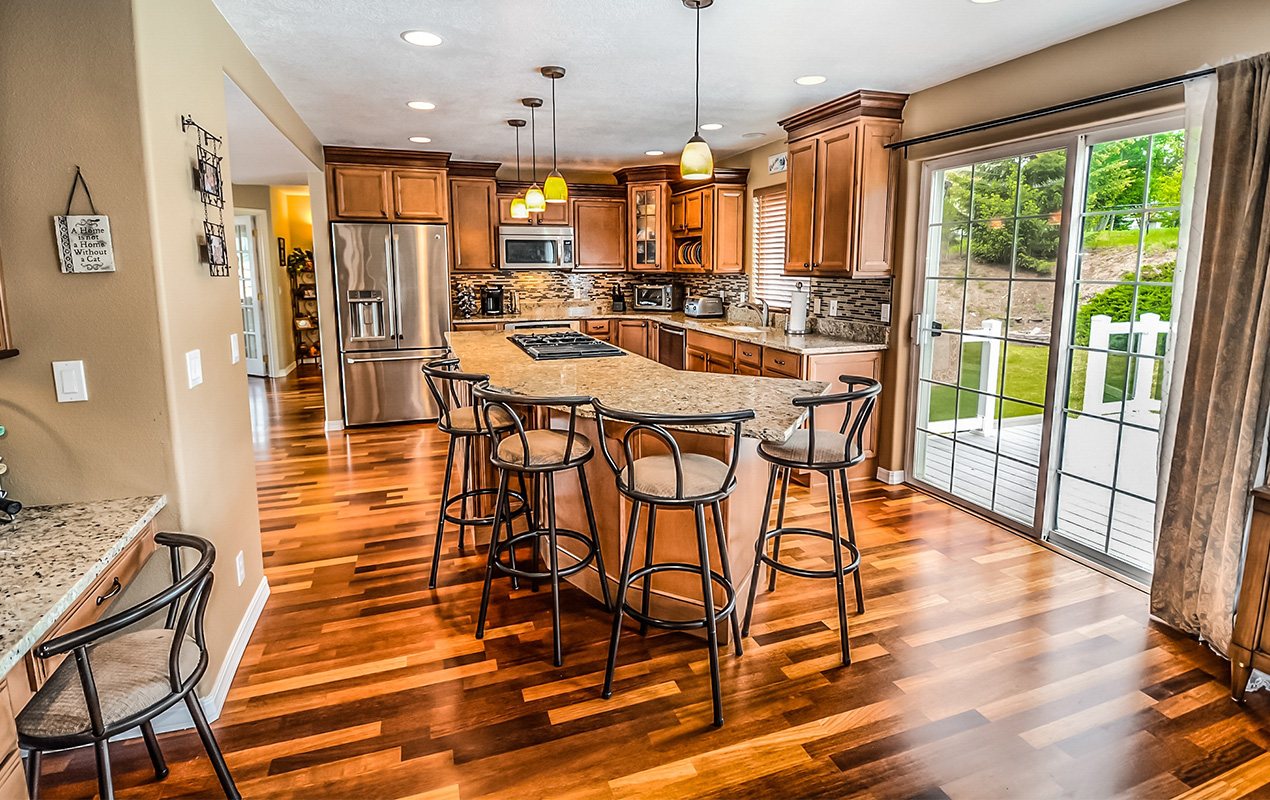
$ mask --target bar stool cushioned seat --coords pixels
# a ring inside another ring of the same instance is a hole
[[[773,459],[801,464],[838,464],[844,462],[844,454],[849,454],[848,462],[855,460],[860,451],[857,445],[848,441],[848,436],[831,431],[817,430],[815,438],[815,452],[809,459],[808,452],[810,435],[808,429],[801,429],[794,432],[786,441],[779,443],[766,441],[759,444],[759,450],[761,454]]]
[[[524,442],[529,444],[529,466],[547,466],[555,464],[567,464],[588,456],[592,450],[592,443],[585,435],[574,432],[571,451],[566,453],[569,443],[569,434],[563,431],[543,429],[525,430],[523,443],[520,435],[510,435],[499,444],[496,454],[497,460],[515,465],[525,464],[524,449]],[[490,405],[492,418],[495,411],[504,411],[500,406]]]
[[[478,428],[475,409],[469,405],[452,409],[449,414],[449,426],[452,430],[476,433],[482,431],[486,425],[483,417]],[[509,414],[502,408],[495,407],[490,409],[490,420],[500,431],[512,428],[514,424]]]
[[[108,726],[149,708],[169,697],[172,691],[168,660],[174,632],[166,629],[149,629],[127,634],[88,648],[104,723]],[[78,669],[73,656],[65,659],[17,717],[17,729],[25,736],[46,738],[75,735],[91,731],[91,724]],[[200,648],[193,639],[186,636],[178,658],[182,679],[192,675],[199,662]]]
[[[633,484],[629,479],[627,467],[622,469],[619,478],[621,484],[640,493],[656,497],[675,498],[677,477],[674,457],[668,454],[640,457],[629,466],[634,476]],[[729,465],[710,456],[694,453],[682,453],[683,497],[707,496],[721,491],[729,473]]]

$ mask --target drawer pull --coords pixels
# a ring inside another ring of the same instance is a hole
[[[785,366],[786,362],[783,360],[775,360],[775,363],[782,366]]]
[[[117,595],[122,589],[121,583],[117,575],[113,580],[110,591],[96,598],[96,605],[100,606],[106,601]]]

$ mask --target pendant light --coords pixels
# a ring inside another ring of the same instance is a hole
[[[555,85],[557,80],[565,75],[565,68],[558,66],[546,66],[539,69],[542,75],[551,79],[552,83],[552,133],[553,155],[553,170],[544,183],[545,201],[549,203],[558,204],[567,202],[568,197],[567,185],[557,166],[556,123],[556,102]]]
[[[711,6],[714,0],[683,0],[685,7],[696,10],[696,67],[694,121],[694,134],[684,147],[681,157],[681,177],[686,180],[707,180],[713,175],[713,157],[707,142],[700,136],[699,115],[700,75],[700,9]]]
[[[529,215],[526,200],[518,194],[510,203],[510,216],[515,219],[527,219]],[[519,143],[519,131],[526,125],[526,121],[522,119],[508,119],[507,124],[516,130],[516,140],[517,182],[521,182],[521,174],[520,170],[521,162]]]
[[[536,179],[536,119],[533,112],[544,103],[541,98],[524,98],[521,103],[531,110],[531,147],[532,159],[531,166],[532,170],[531,187],[526,191],[525,202],[530,213],[542,213],[546,207],[544,192],[538,185]]]

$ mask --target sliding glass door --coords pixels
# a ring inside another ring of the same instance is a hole
[[[1173,275],[1177,258],[1185,140],[1174,119],[1044,142],[1047,146],[986,153],[989,158],[946,160],[928,167],[923,278],[919,287],[910,476],[915,483],[1034,536],[1043,536],[1140,579],[1150,574],[1152,556],[1160,419],[1172,325]]]

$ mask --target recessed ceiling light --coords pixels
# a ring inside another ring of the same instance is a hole
[[[413,136],[409,137],[409,141],[416,143],[429,143],[432,141],[429,137],[419,136]]]
[[[664,151],[660,150],[650,150],[645,152],[645,155],[652,156],[657,156],[664,155]]]
[[[707,123],[700,126],[701,130],[705,130],[710,131],[718,130],[724,127],[722,123]]]
[[[970,2],[977,4],[986,4],[998,2],[1000,0],[970,0]]]
[[[742,135],[741,139],[742,138],[747,139],[755,139],[764,137],[766,134],[762,132],[749,132]]]
[[[427,101],[409,101],[406,105],[412,109],[421,110],[432,110],[436,108],[435,104]]]
[[[825,76],[817,75],[808,75],[795,78],[794,82],[797,84],[807,86],[820,84],[825,82],[826,80]]]
[[[444,41],[441,36],[429,32],[418,30],[412,30],[401,33],[401,38],[407,42],[418,46],[431,47],[439,45]]]

